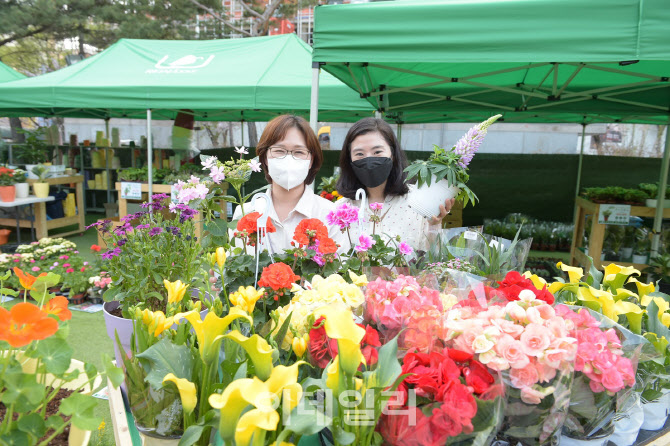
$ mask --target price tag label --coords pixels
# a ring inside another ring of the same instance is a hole
[[[598,222],[599,224],[610,225],[629,225],[631,205],[623,205],[601,204],[599,209]]]
[[[141,200],[142,196],[141,183],[125,182],[121,182],[121,197],[125,199]]]
[[[464,234],[464,238],[470,240],[477,240],[477,233],[472,231],[465,231]]]

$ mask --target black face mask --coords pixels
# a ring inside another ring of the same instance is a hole
[[[388,157],[371,157],[373,156],[350,162],[356,176],[365,187],[372,188],[379,186],[387,179],[393,166],[393,160]]]

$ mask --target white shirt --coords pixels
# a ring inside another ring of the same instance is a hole
[[[400,235],[400,240],[407,243],[415,250],[427,251],[429,247],[428,235],[441,229],[439,225],[431,226],[428,220],[411,208],[408,203],[408,194],[404,195],[390,195],[385,198],[380,214],[382,221],[376,224],[375,233],[385,238],[393,238]],[[369,219],[373,214],[368,202],[363,214],[363,230],[369,235],[373,235],[373,222]],[[359,231],[357,225],[353,224],[351,230],[352,244],[358,244]],[[336,203],[347,202],[357,207],[361,205],[360,201],[344,198]],[[410,188],[415,187],[411,184]]]
[[[293,210],[290,211],[286,219],[282,222],[280,221],[273,204],[270,190],[266,193],[270,198],[270,202],[268,205],[269,213],[269,217],[277,231],[267,235],[270,243],[272,253],[280,253],[287,249],[294,248],[291,245],[296,227],[304,219],[316,218],[322,221],[328,227],[326,220],[326,215],[335,208],[335,203],[314,194],[310,186],[306,186],[303,194]],[[345,234],[342,234],[338,227],[332,225],[329,229],[329,237],[333,239],[340,247],[337,253],[343,253],[348,251],[350,246]],[[239,205],[235,210],[232,220],[236,220],[242,217],[242,212]],[[254,211],[263,212],[262,200],[258,200]],[[251,207],[250,203],[246,203],[245,212]]]

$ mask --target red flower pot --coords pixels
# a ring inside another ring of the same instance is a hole
[[[3,245],[7,243],[8,241],[9,235],[11,234],[11,230],[7,229],[0,229],[0,245]]]
[[[16,189],[14,185],[10,186],[0,186],[0,199],[4,202],[13,202],[15,199],[16,193]]]

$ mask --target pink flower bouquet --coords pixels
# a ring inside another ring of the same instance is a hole
[[[477,359],[491,369],[502,372],[508,398],[508,404],[500,434],[501,439],[510,440],[511,445],[520,442],[525,445],[544,444],[555,444],[568,410],[573,365],[578,341],[570,335],[570,324],[547,303],[538,299],[532,290],[522,289],[515,300],[505,304],[495,303],[485,308],[474,305],[452,308],[446,316],[445,325],[449,347],[475,354]]]
[[[642,342],[636,344],[636,339],[641,338],[601,315],[582,307],[575,311],[564,305],[558,305],[555,312],[568,320],[573,327],[572,332],[577,340],[577,351],[575,361],[575,371],[568,417],[563,428],[563,434],[572,438],[583,439],[608,436],[613,430],[613,416],[617,408],[617,401],[621,402],[630,396],[636,380],[637,352],[636,345],[641,347]],[[625,349],[622,340],[627,340]]]
[[[400,334],[398,341],[398,347],[401,352],[413,348],[420,352],[427,353],[437,347],[441,348],[443,336],[441,324],[444,307],[440,294],[437,290],[421,286],[414,277],[401,275],[391,282],[379,278],[367,284],[364,318],[366,322],[375,326],[385,340],[391,339]]]

